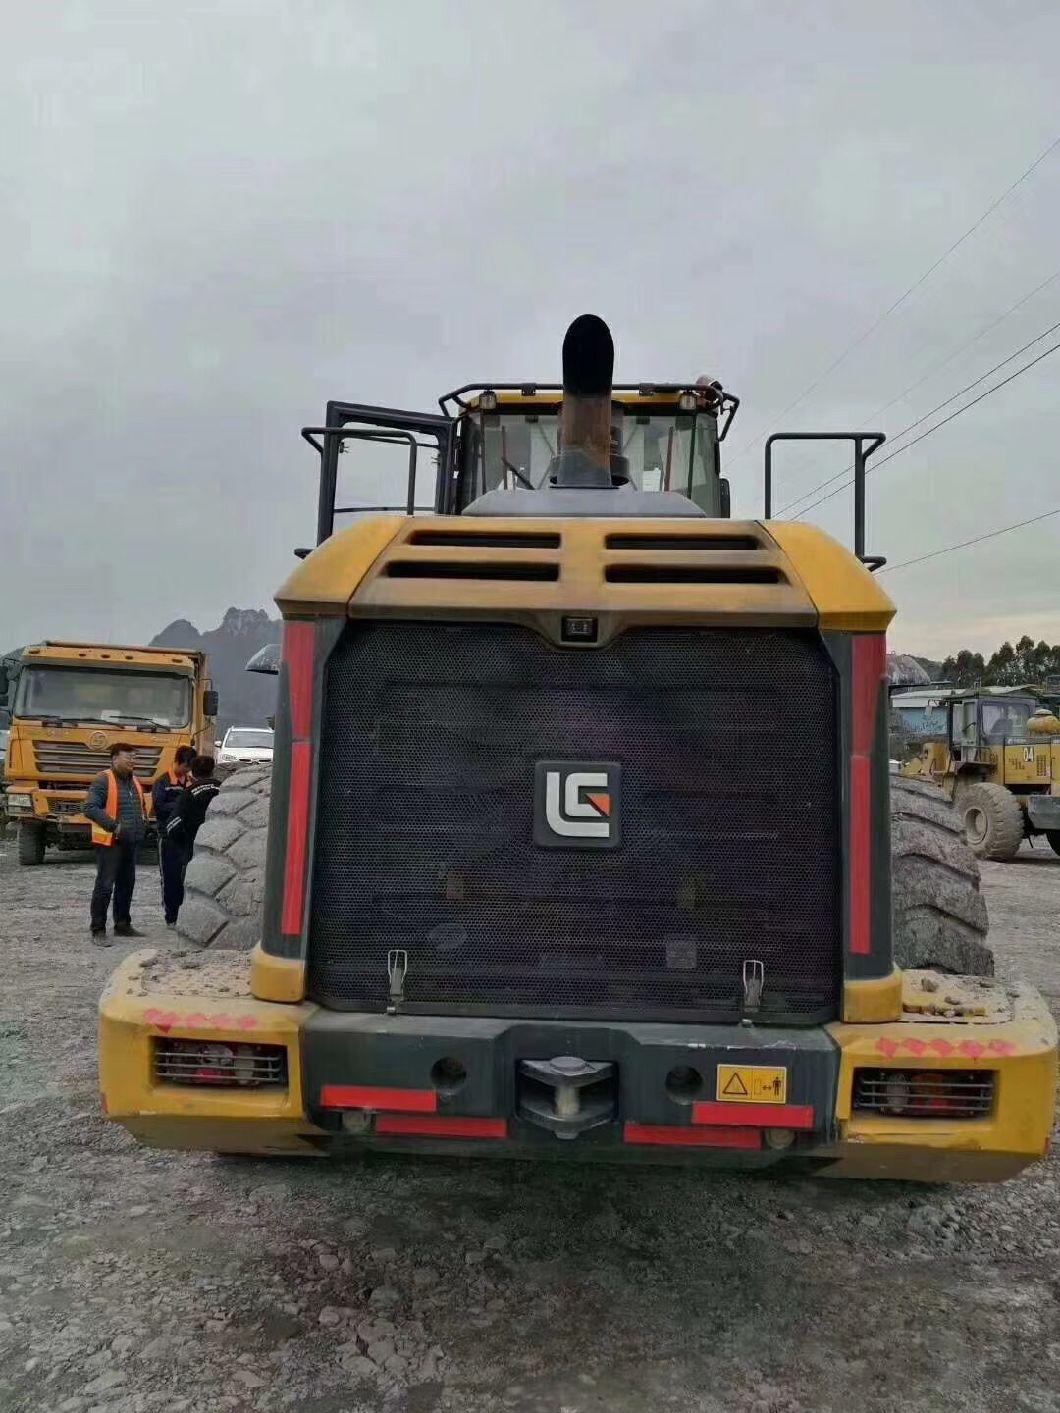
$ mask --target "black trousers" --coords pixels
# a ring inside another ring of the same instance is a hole
[[[113,918],[116,927],[131,923],[131,903],[135,884],[136,846],[120,839],[109,846],[95,846],[97,873],[91,901],[91,926],[93,930],[105,930],[108,911],[113,895]]]
[[[184,879],[187,866],[187,857],[183,847],[161,836],[159,840],[159,866],[163,905],[166,923],[176,922],[180,908],[183,902],[185,889]]]

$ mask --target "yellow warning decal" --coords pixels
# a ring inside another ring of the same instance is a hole
[[[716,1097],[718,1101],[729,1102],[784,1104],[787,1099],[788,1070],[782,1067],[723,1065],[718,1065]]]

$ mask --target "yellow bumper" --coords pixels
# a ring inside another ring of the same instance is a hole
[[[1011,1176],[1046,1153],[1053,1121],[1057,1074],[1057,1028],[1042,999],[1031,988],[997,989],[999,1004],[978,1014],[938,1018],[910,1012],[912,973],[905,976],[906,1018],[900,1021],[856,1024],[837,1022],[826,1028],[840,1053],[833,1142],[799,1151],[828,1176],[932,1181],[997,1181]],[[100,1002],[100,1082],[105,1113],[150,1146],[258,1154],[317,1155],[327,1151],[333,1136],[313,1123],[305,1112],[301,1040],[303,1028],[318,1008],[312,1004],[260,1002],[250,995],[248,958],[241,953],[202,954],[180,960],[142,952],[128,957],[112,976]],[[853,1105],[855,1070],[862,1068],[886,1070],[987,1071],[995,1074],[995,1098],[990,1116],[979,1119],[914,1119],[856,1112]],[[156,1080],[153,1049],[165,1037],[203,1041],[254,1042],[286,1048],[287,1087],[269,1089],[195,1087]],[[961,980],[951,979],[945,988],[961,990]],[[968,983],[967,995],[975,995],[975,981]],[[497,1155],[504,1144],[489,1147]]]
[[[1047,1153],[1054,1119],[1057,1079],[1057,1028],[1044,1000],[1029,987],[1019,986],[1004,996],[1006,1019],[966,1017],[938,1020],[915,1016],[891,1023],[863,1025],[837,1023],[827,1028],[842,1052],[835,1116],[840,1138],[818,1155],[835,1157],[835,1164],[824,1170],[827,1176],[902,1179],[938,1182],[1003,1180]],[[995,1073],[995,1102],[991,1116],[973,1120],[913,1119],[855,1113],[852,1103],[855,1070],[862,1067],[889,1070],[986,1070]],[[916,973],[906,973],[905,994],[909,1005]],[[960,993],[962,979],[956,978],[951,983]]]
[[[100,1087],[105,1114],[128,1128],[139,1140],[154,1147],[244,1153],[319,1156],[320,1150],[311,1140],[320,1132],[305,1118],[299,1033],[314,1006],[265,1003],[253,999],[249,994],[247,957],[233,953],[171,961],[149,951],[129,956],[112,975],[100,1000]],[[252,1042],[286,1047],[288,1086],[276,1089],[204,1088],[156,1082],[152,1052],[157,1039],[167,1037],[204,1041]]]

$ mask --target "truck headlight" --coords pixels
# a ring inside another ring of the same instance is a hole
[[[12,810],[32,810],[32,798],[29,794],[13,793],[8,793],[6,797],[8,808]]]

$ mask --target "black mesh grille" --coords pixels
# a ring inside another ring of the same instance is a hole
[[[350,625],[327,666],[312,894],[310,984],[313,996],[336,1007],[381,1010],[388,1004],[387,952],[407,950],[406,1008],[506,1014],[534,1011],[555,1016],[732,1019],[741,1010],[743,960],[761,960],[766,975],[759,1018],[809,1024],[834,1016],[838,986],[840,910],[834,671],[818,639],[794,631],[634,630],[596,652],[555,648],[528,629],[496,625],[394,624]],[[535,762],[542,760],[620,762],[622,769],[622,845],[612,852],[538,848],[533,839]]]

